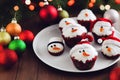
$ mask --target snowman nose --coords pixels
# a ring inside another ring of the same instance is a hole
[[[87,56],[86,57],[91,55],[87,54],[89,53],[83,52],[83,56]]]
[[[54,45],[53,50],[60,50],[60,48],[55,46]]]
[[[88,17],[88,13],[85,13],[85,16]]]
[[[69,25],[70,23],[71,22],[65,21],[66,25]]]
[[[76,32],[78,30],[73,28],[72,29],[71,33],[72,32]]]
[[[109,46],[107,49],[108,52],[111,52],[111,48]]]
[[[104,30],[103,26],[100,27],[100,32],[103,32]]]

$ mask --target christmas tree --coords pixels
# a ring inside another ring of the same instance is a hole
[[[17,20],[19,21],[23,19],[29,18],[36,15],[39,15],[39,12],[44,4],[43,3],[44,1],[48,1],[46,0],[0,0],[0,25],[4,25],[8,24],[11,20],[11,18],[12,18],[16,15]],[[120,1],[118,0],[48,0],[49,4],[55,6],[57,9],[59,5],[64,9],[71,15],[75,15],[79,13],[80,11],[81,10],[85,8],[89,8],[90,9],[96,14],[101,14],[108,9],[111,8],[115,9],[119,11],[120,9]],[[16,6],[20,7],[19,8],[19,10],[15,11],[14,8]]]

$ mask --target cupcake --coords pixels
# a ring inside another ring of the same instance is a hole
[[[91,23],[95,20],[96,20],[96,17],[93,12],[89,9],[85,9],[81,10],[77,17],[77,19],[78,23],[86,27],[88,31],[89,31]]]
[[[80,39],[84,39],[82,38],[86,35],[87,31],[86,28],[78,24],[73,24],[75,25],[71,25],[68,27],[63,28],[62,32],[62,36],[67,46],[71,48],[72,47],[80,41],[82,40]]]
[[[110,59],[114,59],[119,57],[120,55],[120,39],[113,37],[109,37],[105,39],[102,44],[102,54],[106,57]]]
[[[91,26],[90,30],[93,34],[95,42],[99,44],[98,41],[99,38],[103,38],[104,37],[105,38],[109,36],[113,36],[114,32],[113,28],[112,23],[110,20],[103,18],[99,18],[93,22]]]
[[[70,18],[63,18],[59,23],[59,28],[61,32],[64,27],[68,27],[69,25],[76,24],[76,21],[74,19]]]
[[[50,54],[55,56],[59,56],[60,55],[64,52],[64,48],[66,48],[64,46],[63,39],[58,37],[52,37],[49,41],[48,46],[47,44],[47,49]]]
[[[79,43],[73,47],[70,51],[70,57],[73,63],[77,69],[82,70],[86,70],[91,69],[94,65],[97,59],[98,53],[94,47],[87,41],[83,41]]]

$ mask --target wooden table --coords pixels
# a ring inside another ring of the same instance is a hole
[[[114,65],[106,69],[100,71],[88,73],[73,73],[65,72],[58,70],[55,69],[45,64],[41,61],[38,59],[33,50],[32,46],[27,46],[27,48],[25,52],[24,52],[22,57],[20,59],[16,64],[16,65],[12,67],[13,68],[7,70],[5,69],[0,68],[0,80],[109,80],[109,75],[111,70],[114,68],[119,66],[120,68],[120,61],[118,62]],[[23,21],[20,23],[23,29],[28,29],[32,31],[35,35],[42,29],[44,28],[42,27],[46,25],[41,24],[40,20],[37,18],[36,18],[33,20],[34,19],[30,20],[31,19]]]

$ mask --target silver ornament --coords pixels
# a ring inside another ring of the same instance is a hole
[[[107,10],[104,14],[104,18],[106,18],[110,20],[114,23],[118,21],[120,17],[118,12],[114,9],[109,9],[111,10]]]

